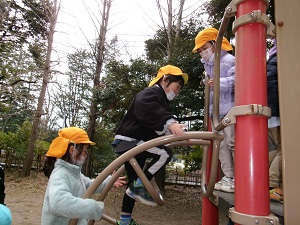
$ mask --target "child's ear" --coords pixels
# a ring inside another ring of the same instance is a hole
[[[169,81],[168,77],[166,76],[164,76],[162,82],[163,80],[163,83],[166,87],[168,85]]]
[[[163,76],[163,81],[165,82],[169,81],[168,80],[167,76]]]
[[[68,150],[70,155],[73,155],[73,151],[75,150],[74,146],[70,146]]]

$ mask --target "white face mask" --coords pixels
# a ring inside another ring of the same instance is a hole
[[[81,156],[80,155],[80,159],[76,160],[74,164],[78,166],[82,166],[83,165],[85,161],[85,157]]]
[[[207,61],[209,61],[210,58],[213,54],[212,47],[208,48],[200,52],[200,54],[201,58]]]
[[[174,90],[170,89],[170,92],[166,93],[167,98],[170,102],[171,101],[176,97],[176,94],[172,91]]]
[[[86,158],[83,156],[82,155],[78,156],[78,151],[75,147],[77,146],[75,144],[74,146],[74,150],[77,150],[75,151],[77,152],[73,151],[73,152],[71,156],[72,160],[74,165],[81,166],[84,164]]]

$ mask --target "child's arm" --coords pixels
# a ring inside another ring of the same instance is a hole
[[[171,123],[168,127],[168,128],[172,134],[176,135],[177,136],[183,136],[186,129],[186,125],[185,124],[175,123]]]
[[[118,188],[121,187],[127,183],[125,180],[126,178],[126,176],[121,176],[123,177],[118,177],[118,178],[114,184],[114,187]],[[115,172],[115,170],[113,173],[114,176]]]

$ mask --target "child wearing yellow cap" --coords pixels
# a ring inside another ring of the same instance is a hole
[[[220,120],[224,117],[234,105],[235,65],[235,57],[231,53],[233,49],[227,38],[223,38],[222,40],[220,58],[220,89],[219,112]],[[212,117],[213,103],[214,68],[214,63],[215,43],[218,34],[218,30],[214,28],[206,28],[198,33],[195,39],[195,46],[192,52],[199,53],[205,70],[209,77],[208,84],[210,88],[210,117]],[[233,155],[235,142],[234,137],[235,133],[233,124],[224,128],[223,132],[224,134],[224,139],[220,142],[219,158],[222,171],[225,176],[218,182],[215,185],[215,189],[227,192],[234,192],[234,166]]]
[[[172,65],[167,65],[160,68],[156,77],[150,82],[149,86],[137,94],[133,100],[121,122],[116,132],[115,138],[113,145],[117,154],[122,154],[134,147],[152,139],[168,134],[172,134],[180,136],[184,135],[185,124],[179,124],[171,112],[168,107],[169,102],[173,100],[179,93],[180,89],[188,82],[188,75],[179,68]],[[130,164],[126,161],[125,166],[128,180],[126,192],[123,198],[122,210],[120,218],[119,225],[139,225],[131,217],[132,212],[135,204],[135,199],[144,204],[151,206],[157,205],[145,188]],[[171,159],[172,155],[171,149],[165,146],[158,146],[147,150],[135,156],[141,168],[144,168],[144,173],[150,181],[162,168],[166,166]],[[144,167],[147,158],[152,160]]]
[[[83,129],[75,127],[62,128],[58,133],[58,137],[53,140],[46,154],[47,158],[44,167],[44,173],[49,179],[43,203],[41,223],[43,225],[54,225],[52,224],[68,225],[70,218],[79,219],[78,224],[83,225],[88,224],[88,220],[100,221],[104,207],[104,203],[91,199],[83,199],[81,198],[93,181],[93,180],[85,176],[81,172],[82,166],[89,154],[91,145],[95,145],[95,143],[90,140],[87,133]],[[125,177],[120,177],[114,184],[115,187],[119,187],[127,182],[124,181]],[[100,192],[111,178],[111,175],[98,187],[97,192]]]

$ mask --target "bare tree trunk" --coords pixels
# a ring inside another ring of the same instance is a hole
[[[172,15],[173,17],[172,12],[172,0],[168,0],[168,18],[167,35],[168,33],[167,38],[168,38],[167,47],[167,55],[168,53],[167,58],[169,62],[171,60],[172,52],[173,41],[172,32],[173,34],[172,29],[172,24],[173,26],[172,22],[173,20]]]
[[[7,2],[7,0],[0,0],[0,30],[1,30],[4,19],[7,17],[10,10],[10,8],[11,2]]]
[[[176,41],[179,36],[180,28],[181,28],[182,20],[183,9],[185,1],[186,0],[180,0],[180,4],[178,13],[178,17],[175,29],[175,39],[174,37],[175,43]]]
[[[96,131],[96,122],[99,115],[99,111],[97,107],[97,102],[98,90],[100,87],[100,75],[102,70],[105,53],[105,46],[106,36],[108,24],[109,14],[111,6],[112,0],[104,0],[103,3],[103,8],[101,25],[99,33],[98,44],[97,42],[96,67],[96,73],[94,79],[94,88],[92,100],[90,110],[90,118],[88,130],[88,133],[91,140],[95,140],[94,139]],[[88,176],[91,176],[92,170],[91,166],[92,158],[91,156],[86,162],[83,168],[83,173]]]
[[[56,0],[53,1],[53,6],[51,14],[50,31],[49,29],[48,40],[48,44],[45,64],[43,73],[44,71],[42,86],[40,94],[38,99],[38,103],[36,112],[34,115],[32,128],[31,132],[27,151],[27,155],[23,166],[21,176],[25,177],[30,175],[31,169],[33,162],[35,146],[36,141],[38,137],[39,131],[40,122],[42,114],[43,106],[45,98],[45,95],[50,77],[51,73],[50,68],[50,62],[52,50],[53,40],[57,19],[60,8],[60,2],[58,5]]]
[[[172,52],[174,43],[175,43],[177,38],[178,38],[182,21],[183,8],[184,6],[185,0],[180,0],[179,10],[177,14],[177,19],[176,23],[175,32],[173,32],[174,28],[173,27],[173,12],[172,8],[173,8],[172,0],[168,0],[167,2],[168,6],[168,10],[167,14],[168,22],[166,27],[162,13],[162,8],[163,8],[160,3],[160,0],[156,0],[157,5],[159,12],[160,17],[163,25],[164,31],[166,34],[167,40],[167,47],[166,45],[167,51],[167,60],[170,61],[172,57]],[[175,34],[175,35],[172,34],[176,33]]]

